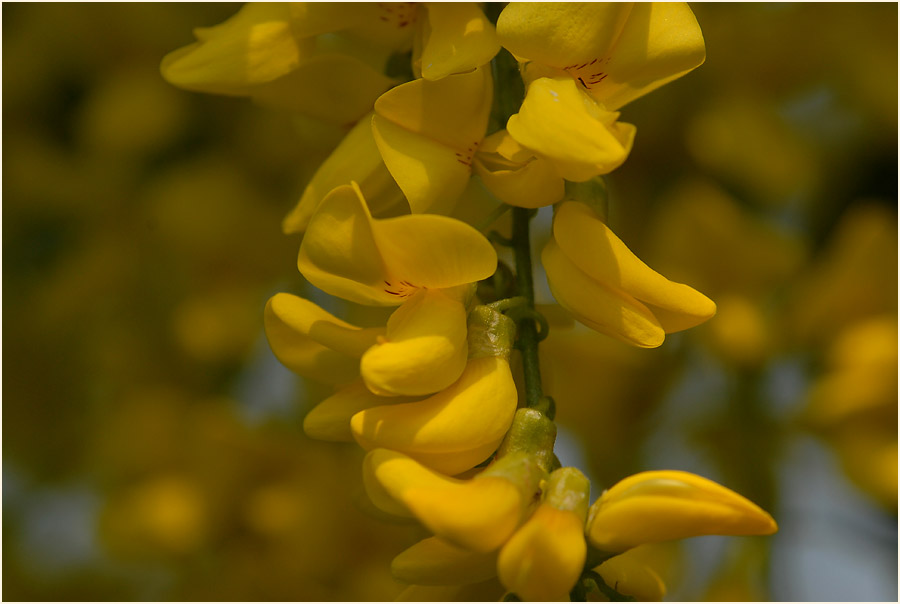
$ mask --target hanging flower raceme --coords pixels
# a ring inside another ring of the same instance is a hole
[[[705,296],[688,286],[670,281],[650,268],[634,255],[616,235],[586,205],[576,202],[566,202],[559,206],[554,216],[553,237],[542,252],[542,260],[553,295],[561,305],[574,314],[579,321],[600,332],[639,347],[656,347],[662,344],[666,334],[694,327],[715,315],[716,305]]]
[[[501,42],[521,63],[527,90],[520,112],[510,118],[506,128],[515,140],[552,164],[560,176],[568,180],[581,181],[612,171],[622,163],[629,153],[635,132],[634,126],[618,123],[617,108],[683,75],[704,62],[705,47],[699,27],[689,7],[683,3],[516,3],[507,5],[497,21],[497,33]]]
[[[440,391],[459,379],[466,365],[466,305],[471,294],[471,284],[493,274],[498,260],[493,247],[480,233],[462,222],[442,216],[416,215],[380,220],[373,219],[356,184],[337,188],[325,198],[310,221],[299,251],[298,269],[311,283],[330,294],[361,304],[399,307],[390,317],[384,335],[361,356],[360,371],[369,389],[378,394],[416,396]]]

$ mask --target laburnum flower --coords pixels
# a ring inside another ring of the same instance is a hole
[[[509,429],[515,413],[518,396],[508,361],[513,342],[514,322],[500,313],[482,306],[474,308],[470,316],[468,333],[469,359],[460,378],[450,386],[424,400],[366,407],[354,414],[350,420],[353,437],[364,449],[385,448],[403,453],[429,467],[449,475],[453,475],[468,470],[487,459],[495,452]]]
[[[366,456],[363,466],[363,477],[366,491],[375,506],[388,513],[416,518],[436,536],[450,544],[471,551],[485,553],[494,551],[506,542],[529,512],[540,481],[546,474],[535,459],[523,453],[514,453],[500,458],[470,480],[462,480],[449,477],[430,469],[401,453],[382,449],[374,449]]]
[[[429,80],[471,70],[488,62],[500,48],[493,27],[475,3],[420,5],[409,3],[247,3],[236,15],[217,26],[194,29],[197,42],[166,55],[160,68],[164,76],[172,84],[193,91],[249,97],[263,105],[293,111],[341,124],[353,123],[370,110],[377,96],[399,81],[383,74],[390,54],[413,49],[413,71]]]
[[[217,26],[194,29],[197,42],[170,53],[162,60],[161,71],[167,81],[186,90],[251,98],[262,105],[296,112],[341,124],[354,122],[371,109],[376,97],[397,82],[383,74],[383,67],[396,40],[388,40],[387,47],[378,48],[349,36],[319,36],[340,29],[354,11],[347,11],[344,15],[322,14],[322,10],[299,3],[264,3],[247,3],[236,15]],[[371,22],[378,28],[377,18]]]
[[[566,467],[553,471],[543,488],[543,499],[532,515],[504,545],[499,554],[497,570],[500,580],[507,589],[526,601],[560,601],[568,599],[568,595],[581,576],[587,553],[584,531],[584,525],[589,505],[590,483],[581,472],[574,468]]]
[[[406,197],[413,212],[448,213],[467,185],[472,171],[472,159],[486,132],[493,96],[492,80],[489,68],[482,66],[467,73],[451,75],[436,81],[418,79],[396,87],[379,97],[375,104],[375,113],[372,123],[376,143],[386,166]]]
[[[380,220],[373,219],[356,183],[337,188],[323,200],[310,222],[298,255],[298,269],[311,283],[330,294],[361,304],[399,307],[390,317],[383,336],[362,353],[359,368],[367,387],[376,394],[416,396],[438,392],[458,380],[466,364],[466,305],[471,294],[471,284],[492,274],[498,261],[493,247],[478,231],[461,222],[444,216],[416,215]],[[310,335],[301,329],[292,336],[288,328],[279,332],[280,357],[290,357],[293,344],[300,346]],[[272,322],[285,328],[285,320]]]
[[[620,552],[645,544],[704,535],[769,535],[777,531],[777,525],[770,515],[742,496],[712,481],[687,472],[677,471],[652,471],[637,474],[624,479],[603,493],[594,503],[589,512],[586,530],[589,543],[604,552]]]
[[[586,205],[576,202],[565,202],[558,207],[553,220],[553,237],[542,251],[542,260],[551,290],[557,301],[581,322],[591,328],[638,347],[656,347],[662,344],[666,334],[696,326],[712,317],[716,310],[715,303],[689,286],[670,281],[644,264]]]
[[[497,33],[502,45],[520,61],[527,88],[526,97],[518,114],[512,116],[507,124],[508,133],[521,145],[552,164],[560,177],[574,181],[584,181],[617,168],[629,154],[635,132],[634,126],[619,123],[617,110],[629,102],[681,76],[702,64],[705,58],[705,45],[698,25],[689,7],[683,3],[522,3],[513,2],[504,9],[497,22]]]

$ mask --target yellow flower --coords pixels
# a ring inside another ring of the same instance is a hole
[[[634,597],[638,601],[660,602],[666,594],[666,586],[659,574],[643,560],[641,548],[635,548],[605,561],[599,566],[595,570],[602,578],[606,584],[622,594]]]
[[[537,208],[553,204],[561,200],[565,192],[565,183],[547,160],[539,158],[516,142],[505,129],[484,138],[473,161],[474,169],[485,185],[498,199],[510,205],[529,208]]]
[[[265,331],[272,351],[281,363],[299,375],[330,384],[345,384],[359,376],[359,359],[376,341],[384,332],[384,328],[373,328],[363,329],[344,322],[308,300],[286,293],[278,293],[267,302],[264,313]]]
[[[665,334],[687,329],[705,321],[715,314],[715,303],[686,285],[672,282],[654,271],[635,256],[587,206],[574,202],[566,202],[559,206],[554,217],[553,237],[542,252],[542,260],[553,295],[561,305],[574,314],[577,319],[589,327],[630,344],[641,347],[656,347],[662,344]]]
[[[568,599],[568,595],[580,577],[586,557],[587,549],[584,534],[584,522],[587,514],[590,486],[588,480],[576,468],[561,468],[552,473],[544,489],[544,499],[535,512],[502,548],[498,560],[498,576],[505,587],[525,601],[560,601]]]
[[[497,32],[502,44],[521,62],[528,91],[520,112],[510,118],[506,128],[518,142],[552,163],[562,177],[575,181],[583,181],[611,171],[623,162],[630,150],[635,131],[632,125],[616,123],[620,107],[699,66],[705,60],[705,47],[699,27],[689,7],[683,3],[514,3],[507,6],[498,19]]]
[[[386,166],[407,198],[413,212],[448,213],[467,185],[471,172],[472,159],[486,132],[493,94],[492,79],[488,68],[480,67],[468,73],[448,76],[436,81],[420,79],[396,87],[379,97],[375,104],[375,115],[372,123],[376,142]]]
[[[438,537],[458,547],[484,553],[495,550],[509,539],[528,511],[534,496],[538,491],[538,483],[544,473],[534,460],[523,454],[511,454],[497,461],[470,480],[459,480],[439,474],[403,454],[383,449],[375,449],[367,455],[363,465],[364,485],[369,496],[378,508],[389,513],[415,517]]]
[[[396,81],[381,73],[389,51],[376,52],[369,44],[361,48],[351,39],[338,36],[323,38],[316,35],[332,31],[338,21],[337,16],[310,15],[304,4],[272,3],[248,3],[235,15],[218,26],[194,29],[197,42],[168,54],[162,61],[161,70],[166,80],[179,87],[200,92],[249,97],[264,105],[297,112],[343,124],[354,122],[371,109],[374,99]]]
[[[426,466],[450,475],[465,471],[484,461],[496,450],[512,422],[518,396],[508,362],[501,357],[485,357],[469,361],[461,377],[453,384],[427,399],[414,402],[377,406],[360,411],[353,416],[350,423],[353,435],[361,446],[368,450],[380,447],[402,452]]]
[[[385,336],[367,351],[361,361],[361,371],[368,387],[377,394],[422,395],[439,391],[458,380],[466,364],[466,304],[472,291],[469,284],[489,276],[494,272],[497,260],[493,247],[478,231],[459,221],[443,216],[416,215],[380,220],[373,219],[356,183],[337,188],[323,200],[310,222],[300,248],[297,268],[312,284],[329,293],[357,303],[400,307],[389,319]]]
[[[768,535],[777,531],[777,525],[770,515],[742,496],[712,481],[690,473],[678,471],[655,471],[639,473],[624,479],[602,494],[591,507],[586,531],[589,542],[602,551],[621,552],[639,545],[703,535]]]

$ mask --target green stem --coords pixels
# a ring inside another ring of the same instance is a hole
[[[526,307],[534,310],[533,273],[529,234],[531,210],[515,207],[513,211],[513,234],[512,239],[516,268],[517,290],[518,295],[526,300]],[[531,408],[538,407],[543,396],[538,353],[538,337],[536,324],[533,320],[525,319],[518,324],[518,347],[521,352],[525,379],[525,392],[526,406]]]

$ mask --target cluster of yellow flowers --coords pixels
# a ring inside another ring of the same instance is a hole
[[[623,479],[590,504],[590,482],[577,468],[561,466],[553,453],[556,431],[546,396],[522,406],[509,360],[515,347],[537,349],[516,336],[516,318],[533,331],[533,298],[482,300],[476,285],[496,274],[499,256],[483,231],[510,205],[519,213],[554,204],[553,236],[540,255],[554,298],[584,325],[639,348],[659,347],[667,334],[695,326],[715,315],[715,303],[692,288],[666,279],[639,260],[605,223],[591,188],[566,183],[592,183],[625,162],[635,138],[635,126],[619,122],[618,108],[701,65],[706,53],[699,26],[687,4],[510,3],[492,23],[478,4],[343,3],[248,4],[224,24],[194,31],[198,41],[165,57],[161,71],[171,83],[191,90],[248,97],[259,103],[347,127],[347,135],[318,170],[282,226],[286,233],[303,233],[297,268],[310,283],[331,295],[357,304],[397,308],[383,327],[362,328],[341,320],[311,301],[283,292],[271,298],[265,308],[265,328],[272,350],[283,364],[302,376],[334,386],[334,393],[308,413],[303,428],[311,438],[356,442],[368,451],[363,472],[368,497],[385,513],[415,518],[435,535],[400,554],[393,562],[394,576],[415,586],[469,585],[498,578],[505,590],[528,600],[564,600],[588,586],[658,600],[665,590],[651,570],[622,570],[617,555],[639,545],[706,534],[769,535],[777,529],[770,515],[739,495],[702,477],[678,471],[645,472]],[[524,85],[524,100],[510,104],[509,88]],[[519,282],[530,282],[531,263],[517,266]],[[519,68],[513,81],[503,59]]]

